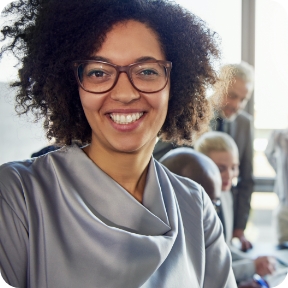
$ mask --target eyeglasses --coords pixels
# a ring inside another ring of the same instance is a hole
[[[161,91],[167,85],[172,67],[172,62],[159,60],[135,63],[125,66],[119,66],[107,62],[92,60],[81,60],[72,62],[74,71],[77,81],[81,88],[88,92],[98,94],[110,91],[117,83],[120,73],[126,73],[132,86],[138,91],[146,93],[153,93]]]

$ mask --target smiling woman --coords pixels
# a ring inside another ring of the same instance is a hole
[[[27,161],[7,163],[0,167],[0,241],[1,270],[4,278],[9,284],[19,287],[152,287],[236,287],[230,265],[230,256],[222,235],[222,228],[212,205],[202,188],[192,181],[174,175],[151,157],[157,136],[179,143],[190,143],[209,121],[210,108],[205,97],[205,88],[216,81],[211,61],[219,55],[211,32],[204,23],[194,15],[168,0],[89,0],[80,2],[75,0],[28,0],[13,3],[4,12],[20,16],[16,23],[1,28],[4,38],[13,40],[1,52],[13,51],[24,65],[19,71],[19,80],[11,85],[18,87],[17,104],[20,113],[33,112],[36,117],[44,116],[48,139],[54,136],[59,144],[65,144],[60,150]],[[70,145],[78,140],[79,146]]]

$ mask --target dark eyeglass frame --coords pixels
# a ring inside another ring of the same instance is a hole
[[[155,93],[160,91],[164,89],[166,86],[170,78],[170,74],[172,67],[172,62],[170,61],[160,60],[142,61],[133,63],[125,66],[121,66],[110,63],[109,62],[101,61],[91,59],[89,60],[77,60],[72,62],[72,66],[78,85],[85,91],[90,93],[99,94],[106,93],[112,90],[115,86],[117,84],[120,73],[126,73],[131,84],[137,91],[145,93]],[[103,64],[111,66],[115,68],[117,73],[113,84],[110,88],[104,91],[98,92],[87,90],[82,84],[80,80],[79,73],[79,67],[84,63],[92,63],[90,62],[94,62]],[[133,82],[132,75],[131,77],[130,72],[133,67],[144,63],[158,63],[162,65],[165,69],[166,75],[166,79],[165,83],[162,88],[155,91],[146,91],[138,89]]]

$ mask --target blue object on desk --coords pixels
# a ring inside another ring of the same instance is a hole
[[[268,284],[266,283],[262,277],[257,274],[254,274],[253,279],[256,283],[260,285],[261,288],[269,288]]]

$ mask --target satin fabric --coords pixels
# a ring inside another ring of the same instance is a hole
[[[149,167],[142,205],[116,182],[95,165],[79,147],[66,147],[38,158],[25,161],[6,164],[0,167],[1,223],[0,254],[2,273],[5,280],[13,286],[34,288],[59,287],[77,288],[82,287],[134,287],[152,288],[159,287],[207,287],[211,288],[236,287],[230,267],[230,257],[222,235],[221,226],[208,198],[199,185],[187,179],[175,176],[152,158]]]
[[[234,212],[233,195],[231,191],[222,191],[220,196],[221,202],[222,211],[224,219],[223,219],[225,223],[225,239],[227,244],[231,244],[233,233],[234,216]]]

